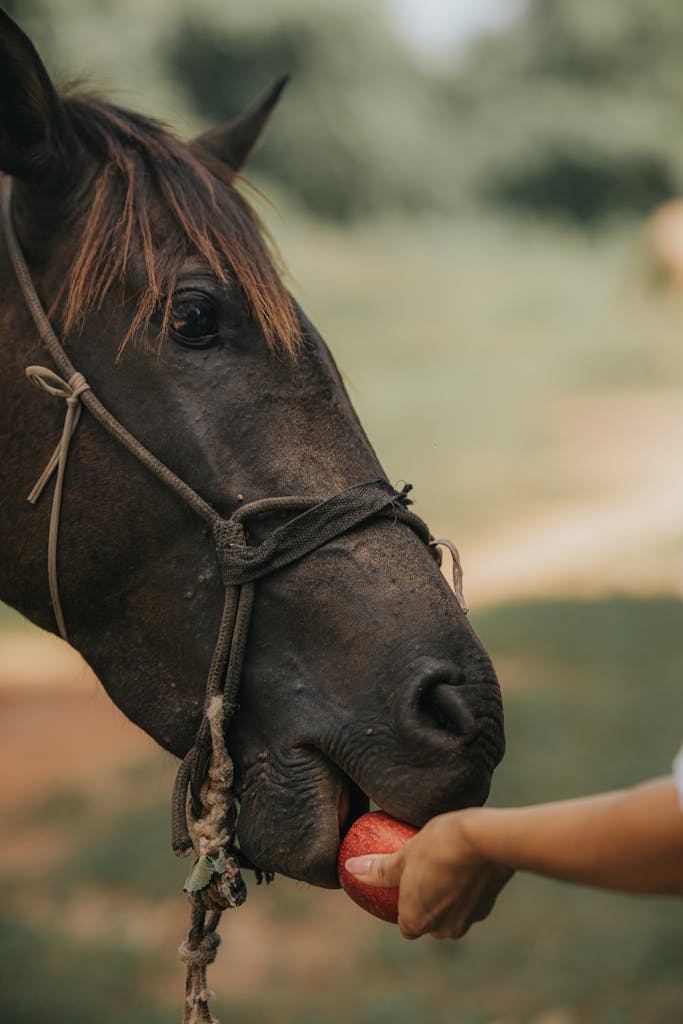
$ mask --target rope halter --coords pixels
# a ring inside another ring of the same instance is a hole
[[[206,686],[203,716],[194,743],[179,767],[172,800],[172,846],[179,856],[194,851],[195,863],[185,884],[191,907],[191,925],[187,941],[179,949],[187,968],[184,1024],[212,1024],[205,968],[214,960],[220,939],[216,932],[222,910],[242,904],[247,894],[240,872],[240,853],[235,847],[236,810],[233,765],[224,738],[237,706],[237,695],[244,662],[256,581],[301,559],[323,545],[373,519],[384,517],[411,527],[440,563],[439,544],[449,546],[453,555],[454,589],[463,609],[462,574],[456,548],[444,540],[433,541],[425,523],[408,510],[410,484],[397,491],[384,479],[365,482],[324,500],[301,496],[267,498],[240,505],[228,519],[222,517],[196,492],[146,448],[103,406],[84,377],[74,368],[45,313],[17,239],[11,215],[11,178],[0,182],[1,215],[6,244],[22,293],[40,336],[60,374],[39,365],[26,369],[28,379],[51,395],[65,401],[66,413],[59,443],[28,498],[32,504],[38,501],[55,469],[57,474],[50,516],[48,547],[48,571],[50,594],[60,635],[68,637],[59,593],[57,557],[60,515],[65,473],[70,446],[84,405],[97,422],[121,445],[182,500],[210,527],[225,591],[222,615]],[[257,545],[248,544],[247,525],[250,519],[284,513],[291,517]]]

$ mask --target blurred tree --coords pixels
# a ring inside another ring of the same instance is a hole
[[[530,0],[525,17],[503,35],[483,39],[470,53],[464,66],[443,85],[450,99],[460,109],[468,136],[473,140],[469,187],[485,199],[543,213],[555,213],[584,222],[595,222],[617,213],[643,213],[683,188],[683,155],[679,127],[683,113],[683,6],[663,0]]]
[[[501,201],[513,206],[524,207],[546,214],[556,214],[587,223],[597,222],[612,214],[627,211],[639,214],[646,214],[677,191],[672,170],[665,158],[654,153],[628,153],[615,157],[610,153],[586,147],[570,148],[561,144],[551,147],[538,157],[538,161],[516,171],[510,170],[492,178],[486,193],[495,201]]]
[[[392,210],[454,212],[473,204],[567,218],[593,226],[615,215],[643,215],[665,198],[683,192],[683,61],[683,4],[655,0],[530,0],[521,20],[498,34],[481,40],[449,70],[429,73],[392,30],[381,1],[295,0],[194,0],[101,0],[6,0],[5,7],[20,20],[57,77],[83,75],[117,102],[163,118],[187,134],[241,113],[278,75],[289,70],[293,79],[249,170],[289,192],[314,215],[348,220]]]
[[[381,18],[378,8],[352,1],[342,6],[327,2],[270,4],[235,4],[209,20],[206,9],[193,8],[183,16],[168,51],[168,71],[186,87],[201,116],[218,122],[239,114],[276,76],[289,71],[292,81],[251,168],[282,183],[314,214],[346,219],[387,208],[401,207],[408,210],[451,207],[449,176],[426,157],[441,148],[444,169],[450,158],[442,126],[443,111],[432,81]]]

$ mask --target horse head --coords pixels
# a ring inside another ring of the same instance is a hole
[[[306,495],[320,503],[384,475],[323,341],[286,290],[238,184],[239,172],[275,102],[282,82],[244,117],[186,144],[152,121],[84,95],[58,94],[30,41],[6,15],[0,16],[0,170],[12,179],[12,221],[36,290],[70,359],[102,402],[137,441],[224,520],[259,499]],[[372,800],[388,813],[419,826],[438,812],[483,802],[504,747],[500,695],[493,667],[420,534],[406,519],[400,494],[384,515],[370,515],[257,581],[235,708],[225,738],[234,763],[240,849],[259,868],[334,887],[339,836]],[[211,528],[85,410],[72,443],[63,481],[58,558],[59,590],[70,642],[83,654],[116,704],[165,749],[182,758],[193,745],[204,714],[205,687],[223,607],[224,585]],[[47,360],[3,243],[0,270],[4,298],[0,424],[4,453],[0,508],[2,597],[42,627],[57,631],[45,564],[50,501],[25,502],[62,429],[64,406],[27,382],[25,368]],[[248,521],[248,544],[260,545],[293,516],[286,502]]]

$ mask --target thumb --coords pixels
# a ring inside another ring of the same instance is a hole
[[[382,854],[354,857],[347,859],[344,866],[348,872],[356,877],[365,884],[373,886],[392,887],[399,887],[402,870],[402,862],[401,851],[393,854]]]

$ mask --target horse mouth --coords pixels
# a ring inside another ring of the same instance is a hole
[[[339,840],[340,844],[355,821],[369,810],[370,802],[368,796],[350,778],[346,777],[341,787],[338,806]]]
[[[395,749],[387,743],[378,746],[372,761],[361,764],[350,753],[317,742],[270,748],[267,756],[252,762],[238,781],[240,804],[236,836],[245,859],[262,871],[285,875],[324,888],[338,888],[337,865],[340,845],[354,823],[370,810],[371,802],[392,817],[418,827],[437,814],[462,807],[480,804],[487,798],[491,768],[472,755],[461,738],[448,736],[441,728],[438,753],[442,753],[443,771],[434,773],[434,751],[429,751],[415,767],[395,758]]]
[[[237,840],[246,864],[264,873],[274,872],[325,888],[338,888],[337,866],[338,852],[343,838],[356,820],[369,810],[370,799],[357,784],[319,750],[303,745],[290,751],[290,756],[278,758],[278,752],[272,751],[269,758],[260,762],[239,782],[239,812],[237,822]],[[292,786],[292,774],[297,781]]]

